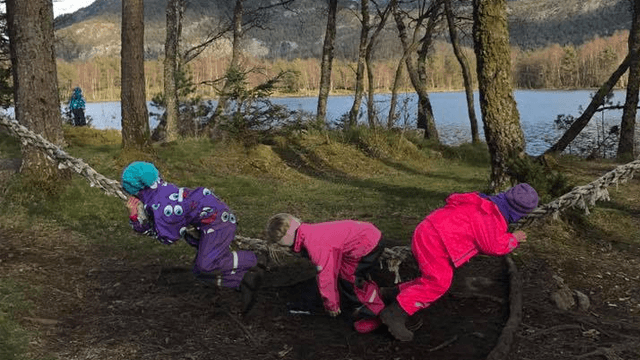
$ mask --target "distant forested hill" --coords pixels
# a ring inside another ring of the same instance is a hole
[[[631,5],[629,0],[510,0],[508,4],[511,40],[513,44],[525,49],[539,48],[552,43],[578,45],[597,36],[609,36],[618,30],[629,29],[631,18]],[[314,0],[297,0],[287,8],[277,7],[264,12],[267,20],[266,26],[251,29],[246,38],[245,47],[256,56],[292,58],[318,57],[321,52],[323,35],[326,23],[326,1]],[[74,13],[56,18],[58,56],[66,59],[87,58],[98,55],[119,55],[121,0],[97,0],[91,5]],[[235,0],[188,0],[183,31],[186,45],[195,44],[211,29],[230,18]],[[339,8],[336,48],[338,58],[352,58],[356,55],[359,32],[359,22],[357,18],[359,0],[339,0]],[[163,54],[166,0],[145,0],[145,45],[147,58],[155,58]],[[382,37],[377,56],[388,57],[397,54],[397,40],[394,27],[389,25],[386,32]],[[265,0],[246,0],[244,5],[247,10],[254,8]]]

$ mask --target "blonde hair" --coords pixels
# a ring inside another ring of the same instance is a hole
[[[286,234],[289,229],[290,220],[294,217],[290,214],[286,213],[280,213],[273,216],[268,220],[266,228],[266,238],[268,242],[272,243],[276,243],[280,241]]]

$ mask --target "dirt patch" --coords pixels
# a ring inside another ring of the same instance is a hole
[[[39,243],[33,239],[27,242],[9,230],[0,234],[0,269],[3,275],[35,285],[39,289],[32,299],[36,308],[23,318],[25,327],[40,330],[33,351],[34,356],[50,355],[66,359],[223,359],[235,358],[252,359],[312,359],[345,358],[358,359],[423,358],[426,353],[441,359],[484,359],[494,346],[508,316],[507,283],[503,259],[479,256],[457,272],[451,291],[430,308],[418,314],[425,323],[413,342],[405,344],[395,340],[382,328],[370,334],[357,334],[345,318],[331,318],[322,313],[310,267],[295,265],[274,268],[268,273],[256,307],[246,317],[239,314],[238,294],[235,290],[213,288],[196,281],[188,269],[164,267],[147,263],[128,263],[121,259],[105,256],[97,247],[76,245],[69,239],[62,250],[56,242]],[[298,301],[302,298],[317,304],[317,313],[310,315],[291,315],[286,303]],[[390,285],[392,274],[382,271],[377,276],[379,281]],[[407,264],[401,274],[413,277],[411,264]]]

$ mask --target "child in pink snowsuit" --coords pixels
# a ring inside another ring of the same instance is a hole
[[[448,290],[452,281],[454,269],[461,266],[479,253],[496,256],[508,254],[522,242],[526,241],[526,234],[521,231],[508,233],[508,224],[516,222],[536,208],[538,203],[538,195],[530,185],[524,183],[517,185],[502,193],[492,196],[476,193],[451,194],[446,200],[446,205],[432,212],[417,226],[412,239],[412,252],[419,265],[421,277],[399,285],[399,292],[394,303],[385,309],[380,315],[382,322],[388,326],[390,331],[398,340],[411,341],[414,334],[405,327],[405,319],[419,310],[428,307]]]
[[[345,220],[312,224],[304,223],[289,214],[276,214],[267,223],[267,239],[271,242],[288,247],[295,253],[306,251],[310,260],[317,268],[317,285],[326,310],[332,317],[341,314],[341,296],[348,299],[352,302],[360,305],[355,316],[358,320],[353,323],[358,332],[363,333],[375,330],[382,323],[377,316],[385,307],[378,285],[367,276],[377,263],[383,250],[380,244],[381,232],[372,223],[349,220]]]

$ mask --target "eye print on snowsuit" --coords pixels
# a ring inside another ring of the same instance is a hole
[[[177,201],[179,197],[179,194],[177,193],[171,193],[173,194],[169,195],[169,199],[175,201]]]
[[[173,209],[171,205],[167,205],[164,209],[163,211],[164,215],[168,217],[172,215],[173,213]]]
[[[213,211],[214,210],[210,207],[203,207],[201,212],[200,215],[201,218],[205,218],[209,216]]]
[[[181,216],[183,213],[183,209],[180,205],[176,205],[173,209],[174,214],[178,216]]]
[[[204,188],[203,191],[203,195],[205,196],[210,195],[212,194],[211,190],[207,189],[209,188]]]
[[[153,210],[157,210],[160,206],[160,204],[153,204],[152,207]]]
[[[234,224],[236,223],[236,218],[234,214],[230,214],[229,217],[229,221]]]
[[[223,214],[221,216],[221,220],[224,222],[228,222],[229,220],[229,213],[225,212],[223,212]]]
[[[183,237],[185,236],[187,228],[186,227],[182,227],[179,231],[180,236]]]

